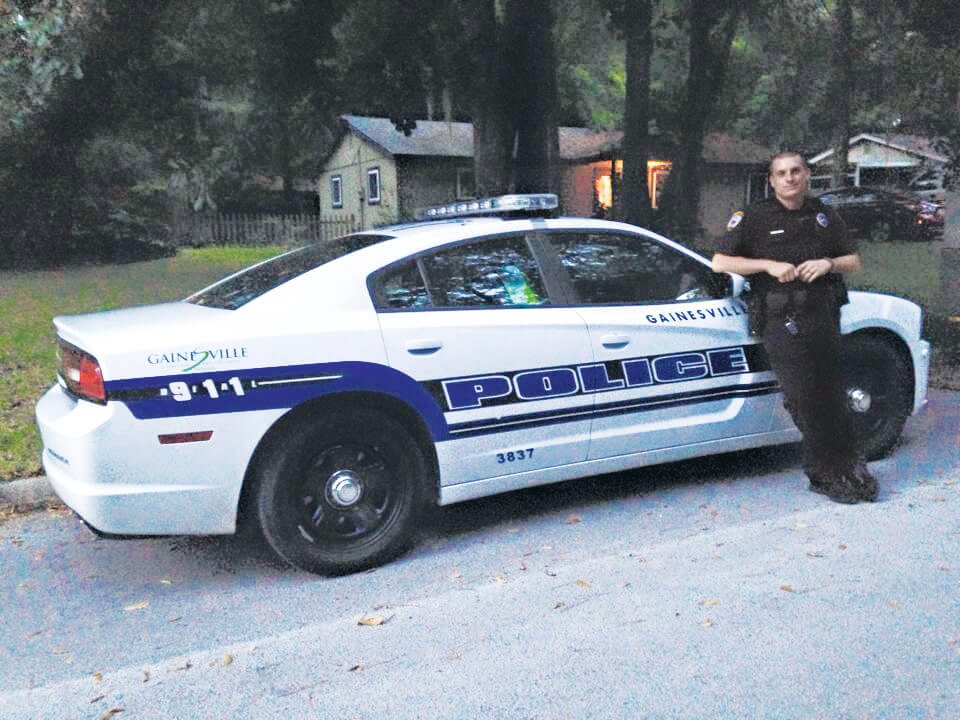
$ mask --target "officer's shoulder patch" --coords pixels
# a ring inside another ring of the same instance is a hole
[[[816,215],[816,220],[819,225],[825,228],[829,225],[829,218],[825,213],[821,212]]]
[[[736,211],[730,218],[726,227],[727,231],[731,231],[736,228],[744,217],[744,211]]]

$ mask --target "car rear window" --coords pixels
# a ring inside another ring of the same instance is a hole
[[[247,269],[187,298],[187,302],[223,309],[236,309],[284,283],[306,272],[365,247],[390,239],[389,235],[351,235],[331,241],[315,243],[283,254]]]

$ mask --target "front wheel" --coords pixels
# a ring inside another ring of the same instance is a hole
[[[889,454],[898,442],[905,422],[912,409],[913,377],[911,368],[899,352],[887,341],[870,335],[854,335],[844,338],[841,354],[841,381],[862,453],[869,460],[879,459]]]
[[[256,518],[268,545],[283,559],[301,570],[327,575],[345,574],[384,563],[407,549],[412,542],[417,517],[423,503],[423,489],[426,470],[422,450],[400,423],[374,410],[359,408],[333,411],[313,417],[288,430],[271,444],[254,477]]]

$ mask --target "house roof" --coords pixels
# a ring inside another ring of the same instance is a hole
[[[418,120],[416,127],[409,136],[397,131],[391,119],[350,115],[344,115],[340,117],[344,126],[391,155],[454,157],[473,157],[473,130],[472,123]],[[598,131],[587,128],[561,127],[558,130],[561,159],[569,161],[587,161],[609,158],[621,149],[624,134],[620,131]],[[768,148],[722,134],[714,134],[707,137],[704,144],[703,160],[714,163],[751,164],[765,164],[772,153]]]
[[[880,134],[862,133],[850,138],[847,145],[851,147],[862,142],[870,142],[915,155],[940,163],[946,163],[949,159],[935,151],[935,141],[923,136],[900,134]],[[831,156],[834,152],[831,148],[809,159],[809,164],[816,164]]]

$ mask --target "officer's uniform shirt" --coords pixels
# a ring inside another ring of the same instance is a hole
[[[809,259],[831,258],[858,253],[857,241],[849,236],[845,225],[833,209],[815,198],[806,198],[803,205],[797,210],[786,209],[775,197],[755,203],[745,212],[737,211],[731,218],[727,226],[727,232],[719,244],[718,252],[726,255],[786,262],[798,265]],[[811,307],[824,307],[834,296],[830,282],[824,275],[811,283],[804,283],[798,279],[789,283],[782,283],[763,271],[749,276],[753,290],[764,296],[771,292],[786,293],[800,291]]]

